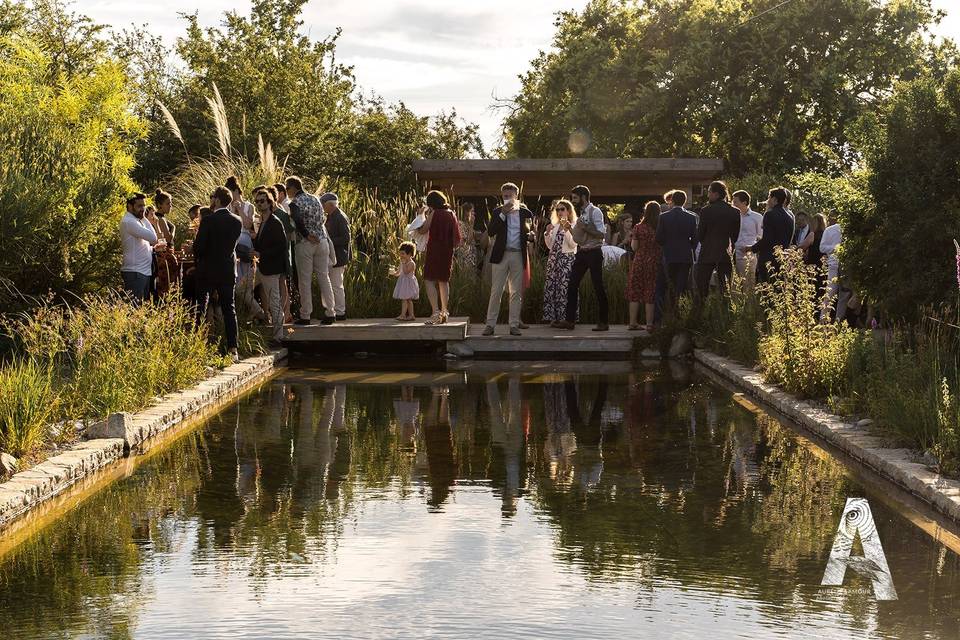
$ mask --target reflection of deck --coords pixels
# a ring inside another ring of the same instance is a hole
[[[628,331],[625,325],[613,325],[608,332],[593,332],[592,325],[584,324],[571,331],[556,330],[547,325],[533,325],[519,336],[511,336],[507,326],[499,325],[494,336],[483,336],[484,326],[480,324],[469,324],[467,318],[453,318],[445,325],[427,325],[423,321],[401,322],[391,319],[373,319],[353,320],[327,325],[316,324],[308,326],[289,325],[285,327],[285,341],[292,349],[331,354],[339,353],[372,352],[396,355],[427,350],[439,355],[448,352],[468,358],[511,360],[551,359],[596,360],[628,360],[634,357],[659,357],[659,352],[653,350],[653,339],[644,331]]]

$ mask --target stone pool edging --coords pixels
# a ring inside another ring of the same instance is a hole
[[[925,464],[918,462],[919,454],[914,449],[886,447],[884,438],[870,434],[869,428],[861,427],[808,402],[800,400],[772,384],[765,383],[761,374],[736,362],[698,348],[694,353],[695,361],[768,406],[773,408],[840,449],[857,461],[930,505],[936,510],[956,522],[960,522],[960,481],[949,479],[929,469]]]
[[[18,472],[5,482],[0,483],[0,531],[32,509],[61,493],[84,478],[116,461],[135,454],[149,439],[168,431],[179,424],[221,404],[245,391],[271,373],[287,356],[287,349],[280,349],[267,355],[250,358],[229,366],[189,388],[163,396],[140,412],[133,414],[113,414],[105,420],[90,427],[85,435],[86,439],[28,469]]]

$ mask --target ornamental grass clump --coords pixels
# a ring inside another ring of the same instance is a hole
[[[208,343],[206,331],[196,329],[190,306],[177,296],[170,296],[156,303],[138,305],[119,295],[111,294],[102,296],[87,295],[76,305],[55,304],[49,297],[32,311],[4,320],[4,327],[19,354],[48,375],[58,393],[57,409],[47,417],[54,422],[100,419],[113,412],[140,410],[157,397],[189,386],[204,378],[207,366],[218,362],[214,346]]]
[[[816,287],[817,267],[804,264],[802,253],[793,249],[784,251],[777,249],[777,257],[780,265],[770,282],[760,285],[758,289],[767,318],[767,330],[759,342],[759,361],[769,381],[781,385],[786,391],[805,397],[829,397],[846,392],[848,353],[856,338],[856,332],[843,323],[820,324],[818,317],[822,301],[818,299]]]
[[[8,452],[19,457],[30,453],[46,443],[50,435],[49,429],[59,409],[60,395],[51,368],[30,358],[20,358],[0,368],[0,451]]]

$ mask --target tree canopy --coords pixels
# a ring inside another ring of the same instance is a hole
[[[850,143],[856,123],[890,93],[897,80],[914,78],[924,71],[940,77],[956,54],[951,44],[934,44],[927,31],[940,17],[927,0],[811,0],[782,4],[777,0],[646,0],[592,0],[582,12],[569,11],[558,14],[552,51],[542,53],[522,79],[522,88],[504,122],[507,155],[519,157],[566,157],[578,152],[594,157],[713,156],[724,158],[733,176],[756,170],[782,175],[790,171],[827,170],[853,165],[859,158]]]

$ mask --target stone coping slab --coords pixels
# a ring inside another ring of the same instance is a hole
[[[931,470],[918,460],[920,454],[909,449],[887,447],[884,439],[871,433],[868,428],[859,427],[808,402],[800,400],[771,384],[764,382],[761,374],[736,362],[698,348],[695,352],[696,361],[722,378],[821,437],[879,475],[919,498],[955,522],[960,523],[960,482],[946,477]]]
[[[153,405],[136,414],[115,414],[89,428],[83,441],[31,468],[18,472],[0,486],[0,531],[35,507],[61,493],[82,479],[118,460],[148,448],[151,439],[243,392],[268,375],[287,357],[287,349],[280,349],[267,355],[246,359],[230,366],[190,388],[163,396]]]

